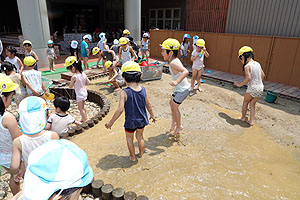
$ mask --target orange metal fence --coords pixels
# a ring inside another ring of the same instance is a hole
[[[236,74],[243,75],[242,65],[238,58],[238,52],[239,48],[245,45],[251,46],[254,50],[255,59],[260,63],[266,75],[266,79],[273,82],[300,87],[300,38],[271,37],[267,36],[241,35],[235,34],[213,33],[183,31],[161,30],[151,30],[150,32],[151,38],[150,43],[151,57],[161,57],[161,50],[159,45],[167,38],[174,38],[182,42],[183,35],[187,33],[192,36],[197,35],[206,41],[206,47],[210,55],[209,58],[205,59],[205,65],[206,67],[221,71]],[[186,63],[191,64],[190,58]],[[188,58],[190,57],[191,52],[190,52]],[[190,41],[192,45],[192,39]],[[192,51],[192,46],[190,50]]]

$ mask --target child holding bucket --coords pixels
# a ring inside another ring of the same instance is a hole
[[[202,91],[201,87],[200,89],[202,70],[203,72],[204,66],[204,57],[208,57],[209,55],[205,47],[205,41],[202,39],[198,39],[196,43],[196,51],[195,49],[192,53],[191,60],[193,62],[192,69],[192,76],[191,87],[190,91],[193,91],[194,87],[195,79],[197,79],[197,91],[198,89],[201,93]]]
[[[74,88],[76,95],[76,99],[79,111],[80,111],[81,118],[81,122],[83,122],[87,121],[87,115],[85,106],[85,102],[87,98],[88,95],[86,87],[89,83],[89,81],[86,75],[83,71],[80,59],[78,62],[75,56],[69,56],[65,61],[65,67],[73,73],[69,87],[71,88],[75,87]]]
[[[170,101],[170,105],[172,114],[172,122],[170,130],[171,133],[175,128],[173,135],[177,137],[179,134],[179,132],[183,130],[183,126],[181,124],[181,117],[179,109],[180,104],[186,99],[189,94],[190,83],[188,81],[186,77],[187,77],[189,73],[188,71],[177,57],[179,48],[180,48],[180,42],[175,39],[170,38],[166,40],[160,45],[162,49],[162,53],[163,59],[169,63],[170,67],[169,67],[171,75],[172,75],[172,80],[170,83],[171,86],[175,87],[175,88]]]
[[[241,119],[242,121],[246,121],[246,114],[248,106],[249,103],[250,105],[250,119],[248,122],[251,127],[252,127],[255,116],[255,109],[256,103],[262,95],[263,94],[264,86],[262,80],[264,79],[265,75],[262,69],[260,64],[256,61],[254,59],[253,49],[248,46],[244,46],[239,50],[238,55],[240,60],[243,65],[243,69],[245,72],[245,80],[241,83],[239,83],[235,81],[234,83],[237,87],[241,87],[247,84],[249,84],[248,85],[245,96],[244,94],[244,97],[242,109],[242,115]]]
[[[105,124],[106,128],[110,129],[116,120],[119,118],[125,108],[125,123],[124,125],[127,143],[130,155],[129,159],[132,161],[136,161],[135,149],[133,141],[134,137],[134,132],[136,132],[136,137],[138,142],[139,150],[139,157],[142,157],[144,153],[144,141],[143,134],[145,126],[149,124],[146,108],[150,114],[150,118],[155,122],[155,118],[152,109],[151,105],[146,94],[146,89],[138,84],[141,80],[141,69],[137,62],[129,61],[122,65],[121,71],[125,81],[128,87],[121,91],[119,105],[111,120]]]

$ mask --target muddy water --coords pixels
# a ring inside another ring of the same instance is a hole
[[[263,129],[257,126],[245,128],[238,134],[233,134],[225,129],[217,131],[184,131],[178,143],[164,133],[169,128],[170,120],[162,118],[155,123],[150,124],[145,130],[145,137],[146,153],[144,157],[136,162],[129,161],[123,128],[124,116],[122,115],[111,130],[105,130],[104,125],[114,112],[110,112],[108,116],[95,127],[76,137],[73,141],[83,148],[87,153],[96,178],[101,179],[106,183],[110,183],[117,187],[121,187],[128,191],[135,191],[138,195],[143,194],[153,199],[281,199],[300,199],[300,164],[292,155],[294,149],[281,146],[272,140],[269,135],[265,133]],[[206,105],[212,109],[215,109],[233,118],[239,118],[239,113],[213,105]],[[116,101],[112,98],[112,111],[116,110]]]

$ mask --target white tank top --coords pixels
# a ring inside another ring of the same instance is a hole
[[[148,50],[148,46],[149,40],[144,41],[143,39],[142,42],[142,50]]]
[[[177,83],[179,84],[175,87],[174,92],[183,92],[188,89],[190,88],[190,84],[187,79],[186,77],[179,83]],[[174,81],[178,79],[178,78],[181,74],[181,72],[180,72],[177,74],[175,76],[172,70],[172,67],[171,66],[170,67],[169,66],[170,72],[172,76],[172,80]],[[170,64],[171,65],[172,62],[174,62],[174,60],[178,59],[177,57],[176,59],[172,60]]]
[[[16,69],[16,72],[19,73],[20,69],[20,64],[19,66],[18,62],[16,55],[13,59],[11,59],[8,57],[6,57],[6,61],[14,65],[15,65]]]
[[[131,53],[129,49],[130,49],[128,46],[126,51],[125,52],[122,47],[122,51],[122,65],[126,62],[131,60]]]
[[[78,73],[74,74],[74,75],[76,79],[74,86],[74,89],[77,97],[87,97],[88,93],[87,92],[86,85],[87,77],[85,73],[83,71],[82,73]]]
[[[22,148],[22,155],[24,159],[25,165],[27,168],[29,154],[35,149],[44,143],[51,140],[51,131],[47,131],[43,134],[37,137],[30,137],[24,134],[20,136],[20,140]]]
[[[101,41],[101,39],[98,43],[98,47],[102,52],[104,49],[104,41]]]
[[[257,89],[263,90],[264,87],[261,76],[261,66],[258,62],[254,61],[255,62],[249,62],[248,64],[250,65],[251,75],[251,79],[249,83],[248,84],[248,89],[254,88]]]
[[[12,140],[11,135],[8,129],[3,127],[2,121],[6,114],[8,114],[8,112],[6,112],[2,115],[4,116],[0,116],[0,165],[10,165],[12,156]]]

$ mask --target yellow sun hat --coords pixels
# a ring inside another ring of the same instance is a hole
[[[249,52],[253,52],[253,49],[251,47],[247,46],[244,46],[240,48],[238,54],[239,58],[243,53]]]
[[[171,50],[179,50],[180,46],[180,44],[178,40],[171,38],[166,39],[161,45],[160,45],[162,49]]]
[[[127,29],[126,28],[123,32],[124,36],[126,34],[130,34],[130,31]]]
[[[198,39],[196,43],[196,46],[201,47],[205,47],[205,40],[203,39]]]
[[[29,66],[33,66],[36,62],[35,58],[31,56],[26,56],[23,61],[24,63],[24,65]]]
[[[24,40],[22,44],[23,44],[23,46],[26,44],[30,44],[32,47],[32,45],[31,41],[27,40]]]
[[[94,47],[92,50],[92,54],[95,55],[99,53],[100,49],[98,47]]]
[[[0,74],[0,94],[2,94],[4,92],[11,92],[15,90],[15,89],[19,87],[19,85],[15,83],[7,76],[3,74]]]
[[[112,62],[108,60],[107,62],[106,60],[104,67],[105,65],[105,69],[108,69],[112,64]]]
[[[64,66],[67,67],[68,67],[74,64],[77,60],[75,56],[70,56],[66,58]]]
[[[133,61],[128,61],[126,62],[122,65],[121,72],[141,72],[141,68],[140,68],[139,64]]]
[[[119,45],[124,45],[128,43],[128,42],[127,38],[123,37],[122,36],[119,40]]]

